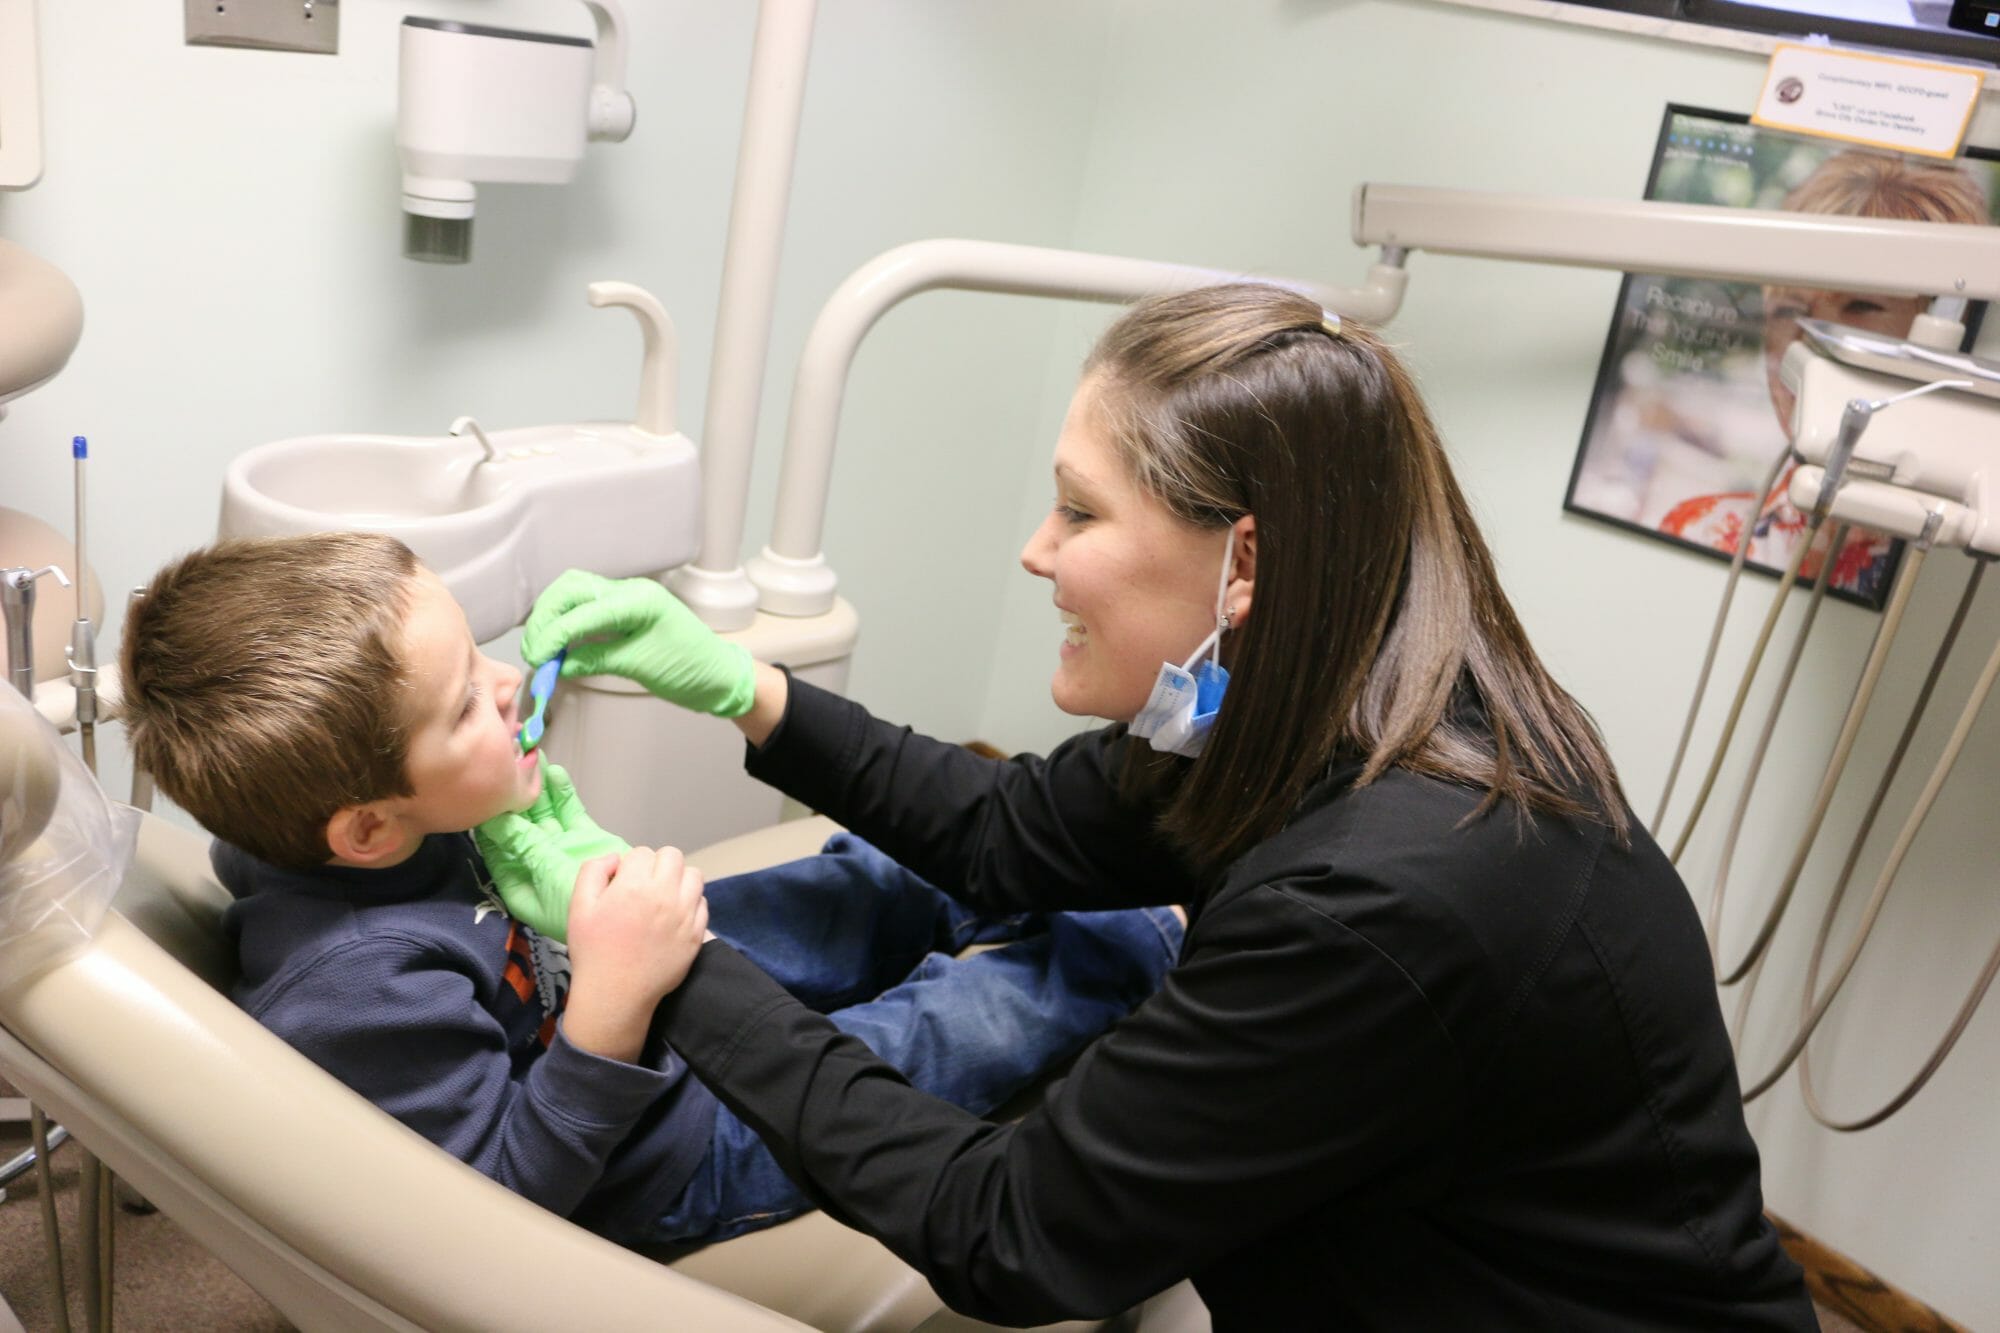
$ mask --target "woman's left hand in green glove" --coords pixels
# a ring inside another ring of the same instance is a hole
[[[584,808],[564,768],[542,760],[543,789],[527,810],[502,814],[479,825],[473,832],[495,889],[509,914],[541,935],[566,942],[569,902],[584,863],[604,855],[622,855],[630,844],[596,825]]]

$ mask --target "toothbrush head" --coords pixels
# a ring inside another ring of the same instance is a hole
[[[566,650],[559,650],[555,656],[535,669],[526,686],[529,714],[520,728],[520,743],[523,753],[532,752],[542,739],[545,729],[547,708],[560,676],[560,670],[566,655]]]

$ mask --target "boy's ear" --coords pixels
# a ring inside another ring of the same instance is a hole
[[[327,844],[336,861],[350,865],[372,868],[395,863],[407,850],[410,840],[409,832],[382,801],[340,808],[329,819],[326,830]]]

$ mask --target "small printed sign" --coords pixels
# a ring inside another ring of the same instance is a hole
[[[1756,125],[1940,158],[1956,157],[1982,87],[1983,71],[1969,67],[1821,47],[1786,43],[1775,48],[1752,121]]]

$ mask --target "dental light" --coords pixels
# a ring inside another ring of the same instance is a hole
[[[624,141],[634,125],[634,103],[624,88],[623,15],[616,0],[583,0],[596,21],[596,40],[406,16],[401,25],[397,143],[401,159],[406,258],[459,264],[469,259],[476,182],[564,184],[573,176],[587,140]]]

